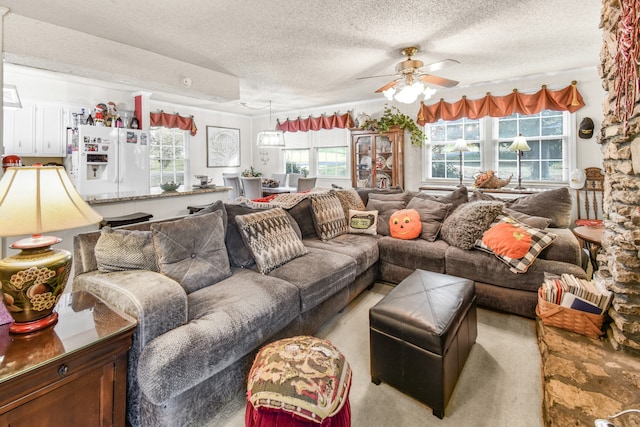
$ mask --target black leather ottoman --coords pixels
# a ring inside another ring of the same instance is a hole
[[[378,384],[383,381],[431,407],[435,416],[443,418],[444,412],[472,346],[475,342],[477,334],[477,316],[474,283],[470,280],[433,272],[417,270],[398,285],[370,310],[370,350],[372,383]]]

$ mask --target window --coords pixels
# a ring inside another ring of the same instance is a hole
[[[309,174],[309,149],[283,149],[286,167],[285,173],[298,173]]]
[[[555,181],[560,182],[566,180],[565,172],[566,133],[564,129],[564,112],[546,110],[534,115],[524,115],[516,114],[506,117],[494,119],[497,123],[498,170],[502,172],[517,176],[517,154],[508,150],[514,138],[520,134],[525,137],[531,150],[527,152],[521,157],[521,176],[524,181]]]
[[[322,147],[317,149],[317,175],[327,177],[347,177],[347,169],[348,147]]]
[[[188,141],[189,136],[187,131],[175,128],[156,127],[150,129],[150,187],[158,187],[162,183],[172,181],[178,183],[185,184],[185,177],[189,177],[188,170],[188,157],[187,153]]]
[[[470,178],[481,169],[481,154],[480,149],[481,122],[477,120],[471,120],[464,118],[459,120],[447,122],[441,120],[429,126],[428,137],[429,157],[431,161],[431,169],[430,178],[460,179],[460,152],[452,150],[458,139],[465,139],[470,152],[462,152],[464,178]]]
[[[515,137],[522,133],[531,149],[523,154],[521,161],[522,181],[545,183],[559,183],[568,181],[568,171],[573,162],[569,157],[569,123],[572,116],[567,112],[546,110],[537,114],[531,115],[514,114],[510,116],[497,118],[486,117],[478,120],[461,119],[454,121],[440,121],[427,125],[425,129],[428,139],[424,150],[425,160],[425,178],[436,180],[459,180],[459,152],[451,151],[457,139],[464,138],[471,151],[462,153],[464,178],[471,181],[477,172],[491,169],[497,171],[500,177],[517,176],[517,154],[508,150]]]

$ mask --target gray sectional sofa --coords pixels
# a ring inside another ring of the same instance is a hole
[[[492,254],[473,249],[461,249],[440,238],[447,220],[471,201],[465,189],[440,199],[396,189],[378,193],[350,190],[315,191],[292,205],[226,204],[217,202],[196,215],[80,234],[75,237],[75,275],[72,289],[89,291],[139,320],[129,357],[128,400],[127,417],[132,426],[214,425],[226,402],[244,390],[247,373],[257,350],[269,341],[292,335],[311,334],[377,280],[398,283],[417,268],[474,279],[479,305],[529,317],[535,316],[536,293],[545,271],[555,273],[569,272],[584,278],[579,244],[568,228],[553,229],[558,238],[541,253],[526,273],[516,274]],[[412,206],[447,204],[445,215],[435,219],[427,207],[421,211],[421,220],[431,235],[412,240],[402,240],[378,234],[373,235],[345,227],[350,210],[378,210],[377,231],[384,233],[390,211],[413,202]],[[493,205],[498,202],[482,200],[475,204]]]

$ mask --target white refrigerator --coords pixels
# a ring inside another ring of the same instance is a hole
[[[80,194],[87,199],[136,196],[149,194],[149,141],[147,132],[140,130],[82,125],[78,127],[78,149],[72,153],[72,171],[70,175],[75,178],[76,187]]]

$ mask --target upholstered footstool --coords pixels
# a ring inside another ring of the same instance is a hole
[[[351,369],[343,355],[328,341],[309,336],[300,336],[280,340],[267,345],[260,349],[255,359],[249,374],[247,390],[247,403],[245,421],[247,427],[273,427],[277,426],[300,427],[322,426],[341,427],[350,426],[351,417],[349,399],[349,394],[351,383]]]
[[[435,416],[443,418],[444,412],[477,334],[476,300],[474,286],[471,280],[438,273],[416,270],[398,285],[370,310],[370,353],[372,382],[379,385],[382,381],[407,394],[431,407]]]

